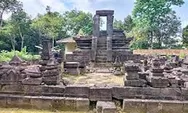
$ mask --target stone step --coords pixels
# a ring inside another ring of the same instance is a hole
[[[106,43],[107,42],[107,38],[105,37],[99,37],[97,40],[98,43]]]
[[[97,50],[107,50],[107,47],[97,47]]]
[[[102,101],[98,101],[96,107],[97,113],[114,113],[118,112],[116,111],[117,109],[114,102],[108,102]]]
[[[106,62],[99,62],[95,64],[95,67],[100,67],[98,68],[103,67],[110,67],[114,66],[110,63]]]
[[[107,55],[107,50],[97,50],[97,55]]]
[[[101,59],[106,60],[107,58],[107,56],[105,55],[100,55],[98,56],[97,54],[96,59]]]
[[[97,44],[97,47],[107,47],[107,44]]]
[[[96,61],[99,62],[106,62],[107,60],[107,58],[96,58]]]

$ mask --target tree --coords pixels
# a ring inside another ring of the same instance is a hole
[[[16,43],[15,39],[15,35],[12,33],[13,29],[13,27],[10,23],[6,23],[6,24],[0,31],[0,38],[1,36],[0,40],[1,44],[0,42],[0,50],[11,50],[11,49],[15,50]]]
[[[2,18],[4,13],[6,13],[13,12],[22,7],[22,4],[17,0],[1,0],[0,3],[0,28],[1,28],[3,23],[3,19]]]
[[[133,20],[136,25],[137,29],[146,29],[144,30],[148,32],[146,32],[149,40],[148,40],[151,46],[152,49],[153,47],[154,40],[156,40],[158,35],[158,29],[160,25],[160,19],[166,17],[166,15],[167,15],[172,12],[172,7],[173,5],[180,6],[184,3],[183,0],[149,0],[136,0],[135,6],[133,12]]]
[[[129,15],[123,20],[125,21],[118,20],[120,21],[116,20],[114,22],[114,28],[122,30],[124,30],[125,33],[130,33],[132,30],[134,26],[133,20],[131,16]]]
[[[19,38],[20,36],[21,42],[21,50],[23,49],[24,45],[24,41],[25,37],[30,29],[31,20],[29,16],[28,16],[26,12],[23,11],[23,9],[21,9],[17,11],[12,13],[10,23],[12,24],[14,32],[14,34],[18,36]]]
[[[188,24],[183,30],[183,45],[186,47],[188,47]]]
[[[166,48],[171,48],[175,45],[176,45],[177,40],[178,42],[177,38],[181,31],[181,23],[179,19],[177,17],[175,11],[171,11],[170,13],[165,15],[165,16],[160,18],[158,21],[159,23],[158,22],[158,27],[156,32],[157,38],[158,48],[161,48],[163,44],[165,47]]]
[[[83,12],[84,11],[71,10],[73,11],[69,11],[65,12],[64,17],[64,18],[66,22],[66,26],[65,26],[69,35],[77,35],[81,29],[82,32],[83,31],[84,34],[87,35],[91,35],[92,33],[92,27],[93,23],[92,14]]]
[[[49,37],[53,39],[53,45],[54,47],[55,39],[57,39],[59,37],[65,36],[66,38],[66,32],[65,34],[66,29],[64,29],[65,23],[65,22],[62,16],[57,12],[51,12],[49,7],[48,9],[47,7],[47,13],[43,15],[39,15],[38,17],[34,19],[31,26],[38,31],[39,35],[39,38],[41,34],[47,35]]]

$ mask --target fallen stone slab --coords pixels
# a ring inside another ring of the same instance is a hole
[[[116,107],[114,102],[98,101],[96,107],[97,113],[116,113]]]

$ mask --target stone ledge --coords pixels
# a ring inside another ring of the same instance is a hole
[[[70,85],[72,86],[66,86],[65,88],[65,92],[64,96],[67,97],[78,97],[85,98],[89,98],[89,87],[85,86],[76,86]]]
[[[40,96],[28,96],[10,95],[2,95],[1,93],[0,98],[0,107],[6,107],[14,108],[12,107],[23,108],[31,108],[36,109],[49,110],[53,110],[70,111],[89,111],[89,106],[90,104],[89,99],[83,98],[76,98],[58,97]]]
[[[133,112],[140,113],[147,113],[145,112],[150,113],[187,113],[187,111],[188,101],[176,101],[160,100],[151,100],[135,99],[124,99],[123,104],[123,110],[127,113]]]

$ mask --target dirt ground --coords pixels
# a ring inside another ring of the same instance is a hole
[[[123,82],[124,77],[123,75],[119,76],[116,76],[111,73],[88,73],[88,74],[77,76],[65,75],[64,74],[63,79],[71,82],[69,83],[72,84],[76,85],[76,84],[80,85],[95,86],[99,86],[103,87],[108,86],[123,86],[124,84],[124,80]]]

